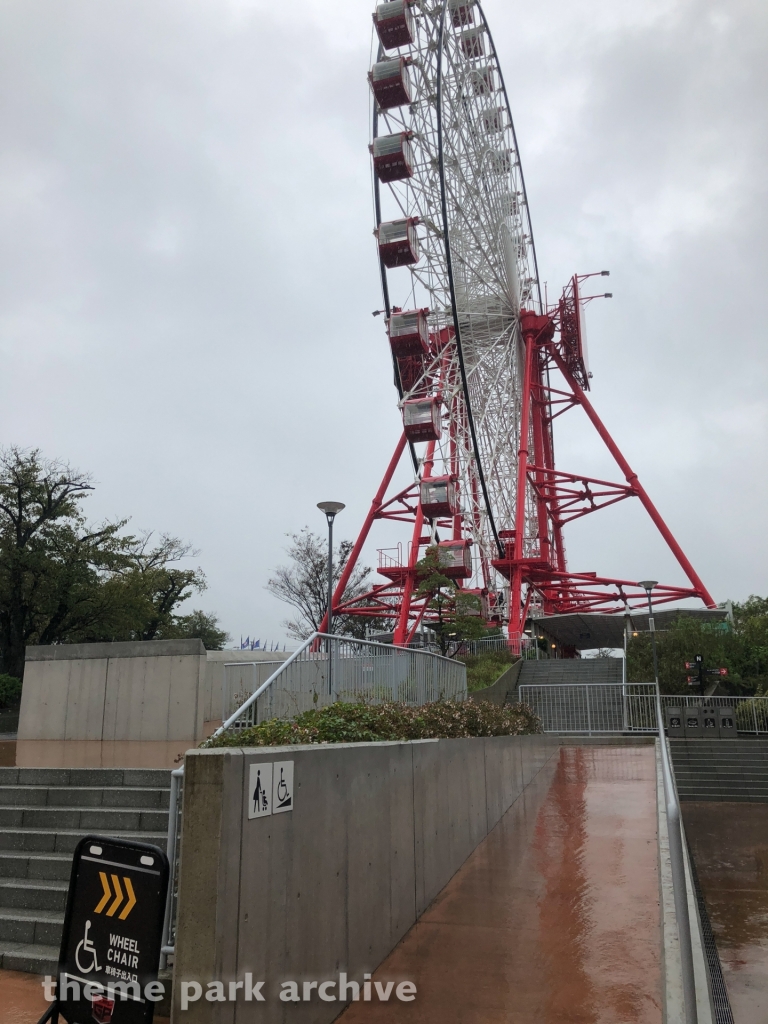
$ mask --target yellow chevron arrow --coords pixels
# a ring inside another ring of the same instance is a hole
[[[128,897],[128,902],[119,916],[119,920],[125,920],[136,903],[136,899],[130,878],[124,876],[123,880]]]
[[[112,874],[111,877],[115,895],[115,899],[107,912],[107,916],[113,916],[123,901],[123,895],[118,876]]]
[[[99,872],[99,876],[103,887],[103,896],[101,900],[95,908],[94,913],[101,913],[109,900],[110,900],[112,895],[106,875],[104,872]]]

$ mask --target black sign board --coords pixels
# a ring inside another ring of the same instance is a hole
[[[56,1009],[70,1024],[151,1024],[155,1006],[163,994],[157,979],[169,870],[167,857],[158,847],[142,843],[89,835],[79,842],[74,855],[65,915],[58,971],[57,1000],[44,1019],[56,1020]]]

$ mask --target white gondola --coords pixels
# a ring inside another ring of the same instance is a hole
[[[468,59],[476,59],[485,56],[485,48],[482,27],[465,31],[461,35],[461,47],[464,54]]]

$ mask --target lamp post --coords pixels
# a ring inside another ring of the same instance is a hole
[[[647,580],[639,582],[639,586],[643,588],[646,592],[648,601],[649,617],[649,629],[651,633],[655,682],[657,687],[659,686],[659,680],[657,650],[655,632],[655,624],[653,616],[652,597],[652,590],[658,585],[658,581]]]
[[[336,515],[345,508],[345,504],[339,502],[327,501],[316,504],[318,508],[325,514],[328,525],[328,554],[327,577],[327,631],[328,637],[327,641],[328,661],[328,693],[332,693],[331,677],[332,673],[332,642],[330,638],[332,634],[332,619],[333,611],[332,607],[333,587],[333,525]]]

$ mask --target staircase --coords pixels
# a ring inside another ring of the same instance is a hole
[[[734,739],[676,738],[669,740],[679,797],[683,801],[733,801],[768,802],[768,737],[743,738]]]
[[[160,769],[61,769],[0,767],[0,968],[55,976],[73,851],[80,838],[89,834],[144,841],[166,848],[171,771]]]
[[[612,658],[580,659],[572,659],[523,660],[514,691],[508,693],[508,703],[516,700],[517,689],[522,685],[548,685],[582,683],[609,683],[622,685],[622,659]]]

